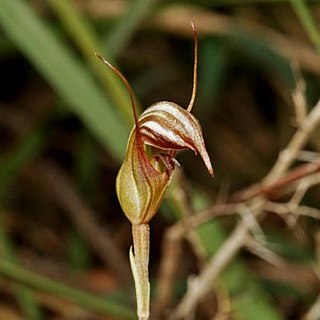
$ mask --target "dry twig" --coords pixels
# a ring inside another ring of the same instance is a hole
[[[207,294],[211,289],[213,281],[218,277],[221,272],[245,244],[248,238],[250,231],[250,226],[242,220],[238,223],[233,232],[225,242],[202,270],[200,274],[195,279],[192,286],[190,287],[172,315],[169,319],[183,319],[195,308],[199,300]],[[263,181],[263,185],[267,186],[276,183],[277,180],[281,178],[295,160],[315,129],[320,124],[320,99],[315,106],[301,124],[289,142],[287,148],[280,153],[278,158],[273,167]],[[257,217],[262,213],[265,204],[268,200],[260,196],[256,196],[246,204]]]
[[[194,309],[200,299],[210,291],[213,284],[216,279],[225,267],[233,258],[243,246],[246,242],[248,238],[249,228],[247,224],[243,221],[239,222],[230,236],[220,248],[216,254],[202,270],[189,288],[188,291],[179,304],[175,312],[171,315],[170,320],[183,318]]]

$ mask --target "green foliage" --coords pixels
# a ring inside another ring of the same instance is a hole
[[[108,147],[116,159],[121,159],[125,149],[126,132],[118,117],[111,106],[111,102],[106,98],[101,90],[96,84],[85,66],[76,56],[68,45],[53,32],[50,28],[29,6],[24,0],[4,0],[1,5],[0,16],[0,23],[8,36],[30,60],[38,70],[64,100],[69,108],[78,115],[104,146]],[[114,137],[117,137],[117,143],[114,143]],[[106,118],[108,122],[106,126]]]

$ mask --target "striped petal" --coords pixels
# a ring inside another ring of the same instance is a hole
[[[200,154],[210,174],[214,174],[210,159],[207,152],[205,145],[201,127],[198,121],[190,112],[176,104],[171,102],[164,101],[155,104],[151,106],[143,112],[139,119],[139,124],[143,142],[154,147],[164,150],[176,150],[189,149]]]

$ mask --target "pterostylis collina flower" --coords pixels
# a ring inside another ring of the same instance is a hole
[[[148,276],[149,250],[149,222],[156,213],[172,177],[173,171],[177,163],[175,156],[178,150],[189,149],[200,154],[209,172],[213,176],[214,172],[205,146],[201,127],[198,121],[191,113],[195,100],[197,85],[197,60],[198,44],[197,33],[193,23],[191,23],[195,40],[194,57],[193,89],[189,106],[185,109],[172,102],[163,101],[153,104],[138,117],[133,92],[125,77],[113,66],[107,61],[98,55],[98,57],[118,75],[126,86],[131,99],[135,125],[130,134],[124,161],[117,176],[116,185],[116,191],[123,211],[132,224],[133,246],[130,250],[130,262],[135,284],[137,303],[137,312],[139,320],[145,320],[149,319],[150,286]]]

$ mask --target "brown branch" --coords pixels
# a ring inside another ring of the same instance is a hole
[[[320,171],[320,158],[319,161],[305,164],[299,166],[295,168],[290,171],[284,176],[271,184],[267,184],[263,182],[252,185],[249,187],[233,194],[229,199],[230,202],[239,202],[246,201],[256,196],[261,195],[274,200],[277,196],[277,195],[281,194],[283,189],[289,185],[307,176],[315,173]]]
[[[286,189],[294,183],[297,183],[305,179],[314,175],[315,173],[320,172],[320,163],[316,162],[301,165],[291,170],[281,178],[273,183],[268,185],[261,183],[254,184],[246,188],[231,195],[228,199],[229,202],[212,206],[212,207],[199,212],[187,218],[184,222],[193,227],[203,224],[209,220],[222,215],[230,215],[238,212],[239,205],[252,199],[255,197],[260,196],[272,201],[278,198],[284,191]]]
[[[202,270],[200,274],[194,279],[193,284],[188,290],[178,305],[176,309],[170,318],[171,320],[184,318],[187,315],[195,308],[199,300],[207,294],[212,289],[212,283],[245,244],[248,238],[250,231],[250,226],[242,219],[237,225],[233,232],[225,242]],[[271,185],[281,178],[296,158],[299,152],[304,146],[317,126],[320,124],[320,99],[317,104],[303,121],[298,129],[289,142],[287,148],[280,153],[278,158],[273,167],[264,180],[264,185]],[[248,208],[256,217],[260,217],[267,199],[260,196],[256,196],[245,204]],[[238,204],[233,204],[235,210],[237,205],[239,210],[244,204],[240,203]]]
[[[320,99],[301,124],[289,142],[286,148],[279,154],[278,158],[273,167],[265,178],[264,183],[268,184],[272,184],[277,180],[287,171],[290,166],[296,159],[298,154],[302,149],[308,140],[312,132],[316,129],[320,122]]]
[[[224,243],[213,257],[202,270],[199,276],[194,281],[174,312],[169,319],[171,320],[183,318],[194,309],[200,299],[211,290],[214,281],[243,246],[248,238],[249,226],[242,221],[237,224],[237,225],[227,241]]]
[[[173,201],[177,210],[182,216],[180,221],[166,230],[162,243],[161,257],[159,271],[157,280],[158,288],[154,301],[154,314],[158,317],[162,316],[172,300],[174,280],[179,269],[179,260],[182,254],[182,242],[183,238],[187,239],[196,255],[200,261],[204,262],[207,256],[201,244],[199,236],[193,228],[188,224],[187,219],[193,215],[194,213],[188,192],[189,186],[187,181],[181,169],[177,168],[176,169],[173,181],[171,185],[170,200]]]

